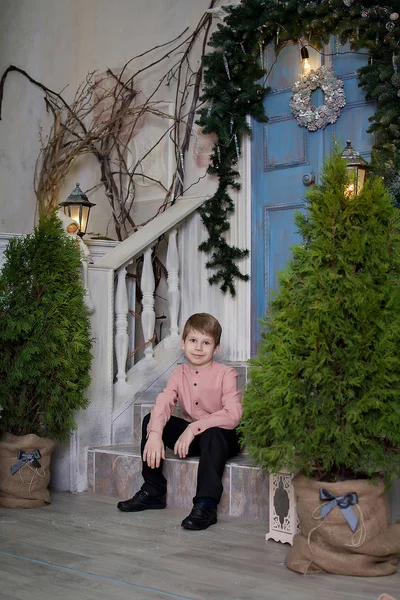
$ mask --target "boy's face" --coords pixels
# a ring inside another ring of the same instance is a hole
[[[194,368],[205,368],[211,364],[214,356],[219,348],[219,344],[217,347],[214,340],[211,336],[191,329],[188,333],[185,340],[181,339],[181,347],[190,365]]]

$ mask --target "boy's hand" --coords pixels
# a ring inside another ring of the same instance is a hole
[[[151,431],[146,442],[143,453],[143,462],[147,462],[148,466],[151,468],[159,468],[161,459],[165,459],[165,450],[161,435],[155,431]]]
[[[174,447],[174,454],[179,456],[180,458],[184,458],[187,456],[191,442],[193,441],[195,436],[188,426],[178,439]]]

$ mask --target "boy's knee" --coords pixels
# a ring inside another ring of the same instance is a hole
[[[235,430],[228,430],[218,427],[214,427],[206,430],[201,436],[202,439],[200,443],[203,448],[206,446],[222,451],[226,451],[230,453],[237,454],[240,450],[240,448],[237,434]]]
[[[204,437],[219,437],[223,436],[223,431],[221,428],[217,427],[213,427],[205,430],[202,435]]]
[[[203,432],[202,437],[203,442],[223,444],[226,444],[226,438],[225,440],[224,430],[218,427],[212,427],[214,428],[210,428]]]

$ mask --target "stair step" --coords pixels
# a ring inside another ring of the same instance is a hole
[[[137,443],[88,448],[88,483],[89,491],[122,499],[131,498],[142,485],[140,446]],[[220,513],[251,519],[269,520],[268,500],[269,496],[269,477],[261,468],[253,466],[251,459],[244,453],[227,462],[223,477],[224,490],[219,507]],[[164,472],[168,482],[167,506],[190,510],[196,489],[198,458],[179,459],[167,448]]]

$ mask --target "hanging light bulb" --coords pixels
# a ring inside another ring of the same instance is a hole
[[[304,76],[306,76],[310,73],[311,69],[310,63],[309,60],[309,53],[306,47],[302,45],[301,50],[302,71],[302,72]]]

